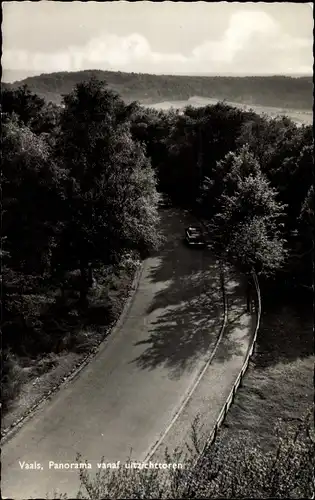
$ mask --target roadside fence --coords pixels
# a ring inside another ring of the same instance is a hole
[[[233,402],[236,395],[237,390],[241,384],[244,376],[248,368],[251,358],[253,355],[260,324],[261,314],[261,294],[258,279],[256,274],[253,270],[251,274],[254,283],[256,294],[254,305],[255,305],[254,312],[256,315],[256,324],[251,342],[248,349],[244,362],[240,371],[221,411],[218,417],[211,433],[198,455],[192,468],[192,472],[196,468],[203,458],[207,450],[214,444],[218,434],[218,432],[227,414],[229,409]],[[189,487],[189,478],[185,486]]]

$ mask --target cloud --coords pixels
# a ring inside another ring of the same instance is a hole
[[[36,52],[32,53],[25,50],[12,50],[4,44],[3,49],[2,63],[3,67],[13,70],[28,70],[41,72],[64,71],[73,71],[90,68],[155,73],[232,72],[241,73],[292,72],[311,71],[313,63],[312,48],[312,41],[307,38],[296,38],[282,32],[281,28],[272,17],[264,12],[256,11],[243,11],[232,14],[228,27],[220,40],[206,40],[201,44],[193,48],[189,54],[155,52],[151,47],[147,39],[139,33],[132,33],[126,36],[120,36],[109,33],[104,33],[92,39],[85,46],[71,46],[64,50],[53,53]]]
[[[208,63],[213,70],[221,68],[225,71],[233,70],[237,72],[247,72],[251,73],[276,71],[281,72],[300,72],[302,67],[312,71],[312,42],[305,38],[296,38],[283,33],[279,25],[268,15],[264,12],[242,11],[231,16],[230,23],[221,40],[217,41],[208,41],[192,50],[193,59],[202,63]],[[303,60],[304,64],[300,65]]]

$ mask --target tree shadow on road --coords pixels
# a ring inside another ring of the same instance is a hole
[[[217,341],[223,322],[223,298],[219,263],[209,250],[195,250],[186,247],[183,241],[185,226],[195,223],[189,221],[189,216],[171,210],[163,214],[162,226],[167,237],[163,247],[153,257],[149,276],[153,283],[161,283],[160,288],[148,308],[149,326],[148,337],[136,345],[146,348],[133,362],[143,369],[151,370],[160,367],[168,368],[170,378],[179,378],[183,372],[193,370],[198,362],[207,362]],[[228,324],[215,358],[219,362],[224,362],[244,351],[249,343],[248,326],[246,322],[246,282],[240,279],[239,273],[234,274],[232,269],[227,269],[227,298],[229,310]],[[235,328],[239,330],[235,336]]]
[[[215,284],[208,292],[200,294],[199,286],[193,295],[194,287],[190,286],[188,290],[189,296],[184,297],[183,288],[179,289],[183,302],[173,308],[164,309],[161,315],[153,323],[147,339],[137,344],[146,346],[145,350],[134,362],[143,369],[154,369],[160,365],[169,368],[169,378],[179,378],[185,370],[192,370],[200,358],[207,353],[214,345],[222,323],[222,299],[220,295],[220,289],[216,289]],[[174,285],[173,294],[175,295]]]
[[[170,212],[164,215],[163,228],[169,236],[164,246],[158,254],[158,264],[151,268],[150,279],[154,282],[160,282],[166,284],[156,294],[147,311],[148,315],[152,314],[155,318],[151,320],[147,339],[137,344],[145,347],[144,352],[133,361],[141,368],[150,370],[162,366],[169,369],[169,377],[173,379],[179,378],[183,372],[193,370],[203,357],[207,359],[217,340],[223,321],[223,298],[221,286],[219,265],[209,251],[195,250],[186,247],[183,242],[184,228],[188,224],[187,219],[179,220],[182,215]]]

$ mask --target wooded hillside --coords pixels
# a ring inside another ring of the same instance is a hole
[[[172,76],[104,71],[98,70],[88,70],[76,72],[60,72],[30,77],[12,84],[3,84],[4,88],[17,88],[26,83],[32,91],[42,97],[57,104],[61,103],[62,95],[70,93],[78,83],[88,80],[93,76],[100,80],[105,80],[108,84],[109,88],[119,93],[123,99],[127,101],[138,100],[143,103],[149,104],[165,100],[185,100],[195,96],[222,99],[252,105],[274,106],[289,109],[312,110],[313,100],[313,84],[311,76],[295,78],[284,76],[235,77],[225,76]]]

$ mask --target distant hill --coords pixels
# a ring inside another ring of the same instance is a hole
[[[62,95],[69,93],[77,83],[88,79],[92,76],[106,81],[109,87],[116,91],[127,101],[137,100],[144,104],[152,104],[166,100],[185,100],[195,96],[219,99],[245,104],[279,107],[286,109],[312,110],[313,102],[313,80],[311,76],[298,77],[280,76],[257,76],[253,77],[215,76],[175,76],[129,73],[93,70],[75,72],[60,72],[29,77],[11,84],[2,82],[2,88],[16,88],[26,83],[32,91],[49,101],[60,104],[62,100]]]

